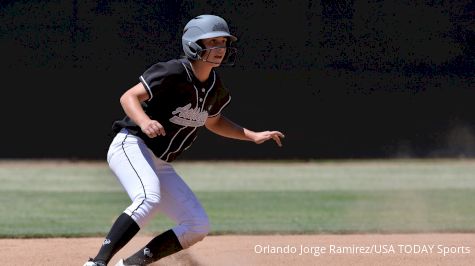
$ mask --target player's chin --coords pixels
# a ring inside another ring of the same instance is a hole
[[[221,62],[212,62],[208,61],[209,64],[213,67],[219,67],[221,64]]]

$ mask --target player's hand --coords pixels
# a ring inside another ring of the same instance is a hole
[[[260,144],[268,140],[272,139],[276,142],[279,147],[282,147],[281,138],[282,138],[286,137],[281,132],[277,131],[265,131],[261,132],[256,132],[253,138],[253,140],[256,144]]]
[[[143,133],[144,133],[150,138],[154,138],[158,136],[164,136],[167,134],[166,133],[163,126],[157,121],[155,120],[149,120],[140,125],[140,127]]]

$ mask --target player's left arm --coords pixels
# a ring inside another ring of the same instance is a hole
[[[276,145],[282,146],[281,139],[285,137],[281,132],[277,131],[268,131],[256,132],[242,127],[238,125],[222,115],[218,114],[218,115],[212,117],[208,117],[205,124],[206,128],[214,133],[225,137],[242,140],[251,141],[260,144],[268,140],[272,139],[278,144]]]

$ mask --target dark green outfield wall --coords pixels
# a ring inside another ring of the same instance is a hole
[[[0,43],[2,83],[0,158],[59,158],[104,159],[110,139],[108,135],[112,121],[123,116],[118,101],[121,93],[136,83],[144,70],[153,63],[181,56],[181,30],[188,20],[199,14],[218,14],[227,20],[233,33],[238,37],[239,58],[236,67],[219,69],[234,99],[224,113],[240,124],[256,130],[279,129],[286,133],[285,146],[281,150],[269,143],[257,145],[218,138],[205,131],[183,158],[188,159],[305,158],[423,157],[458,156],[475,156],[475,45],[475,5],[469,1],[335,1],[235,1],[151,1],[77,1],[2,1],[0,5]]]

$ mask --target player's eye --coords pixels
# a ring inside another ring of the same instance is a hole
[[[225,38],[221,39],[213,39],[212,42],[213,44],[218,45],[225,45],[227,41],[227,39]]]

